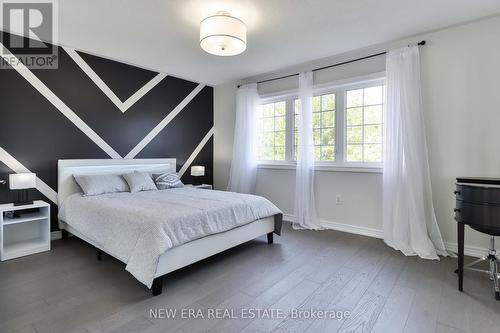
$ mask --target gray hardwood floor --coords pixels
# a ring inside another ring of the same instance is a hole
[[[464,293],[457,292],[455,273],[456,259],[446,258],[440,261],[426,261],[406,256],[385,246],[381,240],[333,231],[294,231],[286,223],[282,237],[275,236],[275,243],[269,246],[263,238],[247,243],[169,275],[165,279],[163,295],[151,297],[149,291],[125,271],[122,264],[106,255],[98,263],[94,248],[75,238],[53,242],[53,251],[0,263],[0,332],[48,332],[148,332],[378,332],[500,332],[500,302],[494,301],[491,284],[486,276],[466,271]],[[150,317],[150,309],[199,309],[206,315],[209,309],[233,309],[237,315],[241,309],[280,309],[286,315],[293,309],[309,309],[350,311],[350,319],[269,318],[260,320],[243,318],[221,320],[202,318],[188,320],[178,317],[171,319],[155,319]]]

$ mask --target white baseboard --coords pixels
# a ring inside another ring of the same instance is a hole
[[[479,258],[487,255],[489,249],[480,247],[465,245],[464,248],[464,254],[468,256]],[[458,244],[453,242],[444,242],[447,250],[454,253],[458,253]]]
[[[52,231],[51,234],[51,240],[55,240],[62,239],[62,234],[60,230],[56,231]]]
[[[324,220],[320,220],[321,225],[328,229],[351,233],[370,237],[382,239],[383,237],[383,231],[379,229],[357,226]],[[475,257],[479,258],[487,254],[488,250],[487,248],[465,245],[464,248],[464,254],[468,256]],[[458,246],[457,243],[449,242],[444,242],[446,249],[451,252],[457,253]],[[292,214],[283,214],[283,221],[294,222],[295,218]]]
[[[383,239],[383,231],[376,229],[367,227],[363,227],[345,224],[336,222],[321,220],[321,223],[325,228],[330,229],[361,235],[376,238]]]
[[[334,230],[356,234],[370,237],[382,239],[383,238],[383,234],[382,230],[372,228],[356,226],[347,224],[324,220],[320,220],[321,224],[324,228]],[[295,217],[290,214],[283,214],[283,220],[290,222],[295,222]]]
[[[61,230],[56,230],[58,231],[52,231],[51,234],[51,240],[57,240],[62,239],[62,234]],[[68,235],[69,237],[73,237],[73,236],[70,232]]]

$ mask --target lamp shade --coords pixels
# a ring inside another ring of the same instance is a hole
[[[200,24],[200,45],[202,49],[211,54],[222,56],[233,56],[241,53],[246,50],[247,36],[247,29],[245,23],[239,19],[230,15],[228,12],[220,11],[215,15],[207,17]]]
[[[36,186],[36,174],[34,173],[20,173],[16,174],[10,174],[9,177],[9,188],[12,190],[22,189],[35,188]]]
[[[191,169],[191,176],[204,176],[205,174],[205,167],[203,166],[192,166]]]

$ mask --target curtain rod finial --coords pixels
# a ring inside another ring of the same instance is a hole
[[[421,46],[426,45],[426,41],[424,40],[423,40],[416,45],[419,45]]]

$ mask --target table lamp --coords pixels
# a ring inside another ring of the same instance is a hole
[[[9,174],[9,186],[10,190],[18,190],[18,197],[17,202],[14,203],[14,206],[29,205],[34,203],[29,200],[29,196],[28,189],[36,187],[36,175],[33,173],[18,173],[16,174]]]
[[[200,177],[205,175],[205,167],[203,166],[192,166],[191,169],[191,176],[198,177]],[[200,185],[199,181],[197,181],[195,185]],[[200,178],[195,178],[198,179]]]

